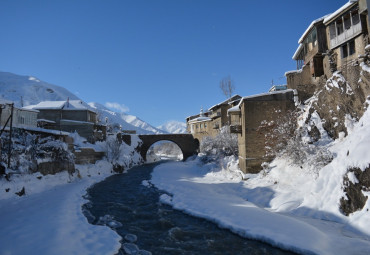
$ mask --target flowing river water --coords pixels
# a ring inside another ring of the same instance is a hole
[[[165,192],[159,190],[152,186],[142,185],[143,180],[150,180],[153,168],[160,163],[153,163],[132,168],[128,173],[112,176],[90,188],[87,196],[90,202],[84,205],[83,209],[86,216],[91,224],[104,225],[109,226],[122,236],[122,247],[119,254],[200,254],[223,254],[293,254],[261,242],[243,238],[225,229],[221,229],[215,224],[208,221],[185,214],[159,202],[159,196]]]

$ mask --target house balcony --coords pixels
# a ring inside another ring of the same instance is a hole
[[[230,128],[230,133],[232,133],[241,134],[242,132],[242,126],[240,125],[231,125]]]
[[[330,49],[332,49],[348,41],[358,35],[361,34],[362,30],[362,26],[360,21],[359,23],[356,24],[351,26],[350,28],[345,30],[344,32],[330,40]]]

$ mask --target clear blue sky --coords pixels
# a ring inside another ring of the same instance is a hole
[[[297,41],[312,21],[341,7],[348,0],[313,0],[309,1],[283,0],[254,1],[248,0],[50,0],[46,1],[31,0],[0,0],[0,70],[18,74],[35,76],[44,81],[67,88],[86,102],[116,102],[129,108],[128,113],[135,115],[156,126],[168,120],[184,121],[187,116],[199,113],[200,107],[209,108],[225,99],[219,88],[219,81],[229,74],[235,82],[236,93],[244,96],[266,92],[271,85],[272,79],[277,84],[286,84],[284,72],[296,69],[295,62],[291,59],[298,45]]]

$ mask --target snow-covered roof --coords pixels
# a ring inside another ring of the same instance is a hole
[[[287,85],[285,84],[283,85],[275,85],[270,88],[269,91],[270,92],[278,91],[287,90]]]
[[[229,109],[228,110],[227,112],[229,113],[232,112],[240,112],[241,111],[239,105],[239,104]]]
[[[341,13],[345,11],[350,8],[358,2],[358,0],[351,0],[348,2],[340,8],[333,13],[325,17],[324,21],[323,21],[325,25],[326,25],[334,19]]]
[[[312,28],[318,23],[324,20],[327,17],[332,15],[330,14],[328,14],[326,15],[311,22],[311,23],[303,34],[298,41],[299,44],[303,42],[304,38],[308,35]]]
[[[37,122],[51,123],[53,124],[57,122],[45,119],[37,119]]]
[[[199,117],[194,119],[193,119],[189,121],[189,123],[196,122],[200,122],[211,121],[212,119],[208,117]]]
[[[212,111],[212,109],[218,107],[222,105],[227,104],[231,101],[234,101],[241,98],[241,96],[237,95],[235,95],[230,98],[224,101],[209,108],[209,111]]]
[[[285,75],[286,76],[290,74],[299,73],[303,72],[302,71],[302,69],[298,69],[300,70],[293,70],[285,72],[284,76]]]
[[[87,110],[94,111],[90,106],[81,100],[67,100],[65,101],[43,101],[35,105],[30,105],[23,108],[28,109],[35,109],[39,110],[44,109],[55,109],[74,110]]]
[[[292,58],[293,60],[297,60],[297,58],[299,54],[303,48],[303,44],[299,44],[299,45],[294,54]]]
[[[248,96],[242,98],[241,103],[244,100],[266,96],[278,94],[282,94],[290,92],[293,92],[294,94],[294,90],[292,89],[288,89],[286,90],[276,91],[264,93]]]

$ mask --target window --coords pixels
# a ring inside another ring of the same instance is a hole
[[[336,23],[337,30],[337,34],[339,35],[343,33],[344,32],[343,28],[343,24],[342,20],[338,20]]]
[[[344,16],[344,26],[346,30],[349,30],[351,26],[351,23],[350,14],[346,14],[348,15]]]
[[[356,11],[352,13],[352,24],[355,25],[359,23],[360,21],[360,19],[358,11]]]
[[[342,54],[342,58],[344,58],[348,57],[348,48],[347,44],[346,44],[342,46],[341,49]]]
[[[345,44],[341,47],[342,58],[345,58],[351,55],[355,54],[356,51],[355,46],[355,41],[353,40]]]
[[[350,43],[349,41],[349,55],[351,55],[355,54],[355,42],[353,39]]]
[[[204,128],[203,127],[203,124],[200,124],[200,129]]]
[[[205,123],[204,126],[204,128],[207,128],[207,123]]]
[[[330,39],[334,39],[336,36],[335,23],[332,23],[329,28],[330,34]]]

